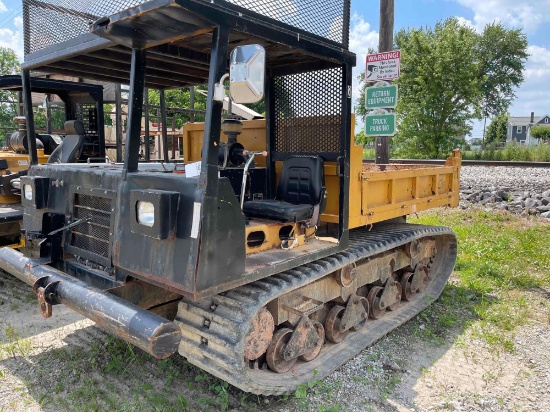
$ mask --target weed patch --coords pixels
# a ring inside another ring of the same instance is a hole
[[[497,350],[514,351],[513,337],[515,329],[530,322],[534,316],[527,292],[534,289],[547,289],[550,285],[550,226],[546,223],[529,221],[507,214],[500,214],[482,211],[454,211],[442,213],[430,212],[409,220],[414,223],[449,226],[455,231],[458,239],[459,251],[455,268],[455,281],[447,285],[438,302],[418,317],[433,317],[424,323],[431,325],[420,334],[426,337],[438,337],[437,330],[467,322],[471,323],[474,337],[481,338]],[[471,313],[470,319],[465,320],[464,314]],[[462,313],[462,320],[456,315]]]

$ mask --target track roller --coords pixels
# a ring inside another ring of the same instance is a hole
[[[325,323],[325,328],[326,336],[327,340],[333,343],[339,343],[343,341],[346,337],[350,330],[340,331],[340,324],[346,308],[340,305],[335,305],[330,311],[327,316]]]

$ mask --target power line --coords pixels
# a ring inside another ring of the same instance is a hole
[[[19,17],[22,13],[22,7],[18,8],[17,8],[13,11],[7,16],[0,20],[0,29],[6,27],[8,23],[12,22],[15,18]]]

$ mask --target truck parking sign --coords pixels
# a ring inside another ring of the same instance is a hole
[[[365,136],[391,136],[395,135],[396,129],[396,121],[394,113],[377,113],[366,115],[365,120]]]

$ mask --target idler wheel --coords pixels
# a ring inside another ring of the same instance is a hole
[[[293,330],[288,328],[281,328],[273,336],[272,340],[267,350],[266,358],[269,368],[273,371],[279,373],[284,373],[289,371],[296,362],[297,358],[289,360],[284,360],[284,351],[288,342],[293,334]]]
[[[318,322],[314,322],[313,326],[314,326],[318,335],[318,340],[316,343],[316,347],[312,350],[300,356],[299,358],[304,361],[308,362],[313,360],[320,354],[325,338],[325,330],[322,324]]]
[[[264,307],[254,316],[247,332],[244,344],[244,354],[246,359],[250,360],[254,360],[260,357],[267,349],[272,339],[274,328],[275,327],[273,318],[270,312]]]
[[[370,308],[369,316],[374,319],[379,319],[386,313],[386,308],[380,308],[380,298],[382,294],[384,289],[383,287],[375,286],[369,292],[367,296],[367,300]]]
[[[325,322],[325,326],[326,336],[327,340],[333,343],[339,343],[343,341],[349,332],[349,330],[342,332],[340,330],[340,326],[342,317],[345,311],[345,307],[339,305],[335,305],[330,311]]]

